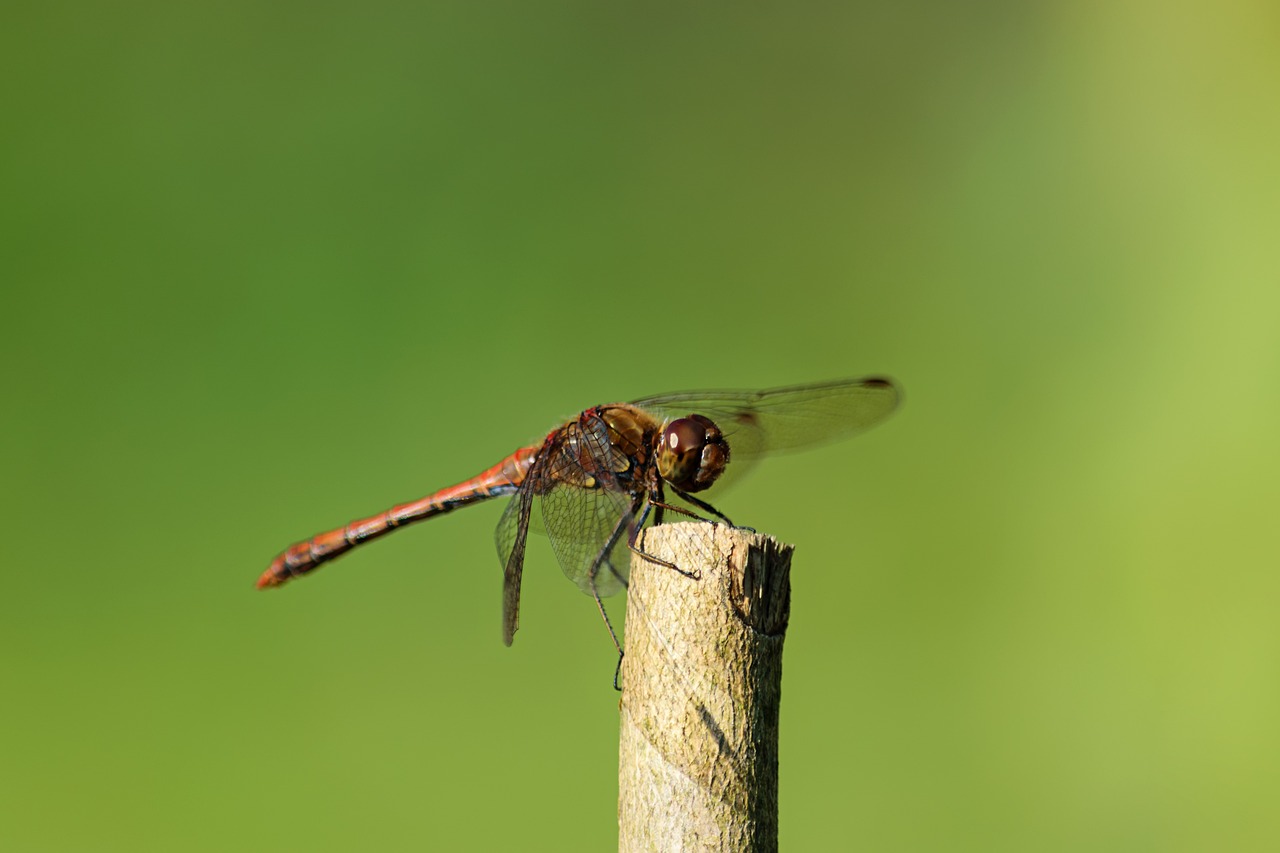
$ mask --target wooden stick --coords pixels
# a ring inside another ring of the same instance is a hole
[[[695,579],[637,556],[632,559],[626,618],[626,653],[622,667],[619,797],[619,851],[777,851],[778,737],[782,649],[789,614],[791,546],[748,530],[697,522],[663,525],[646,530],[640,549],[698,575]]]

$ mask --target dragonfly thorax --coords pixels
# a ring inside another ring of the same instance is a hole
[[[717,425],[705,416],[694,414],[668,422],[663,430],[657,454],[658,471],[662,478],[678,489],[689,492],[701,491],[711,486],[722,473],[730,457],[729,446]]]

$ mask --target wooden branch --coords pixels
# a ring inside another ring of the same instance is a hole
[[[663,525],[646,530],[640,549],[698,575],[695,579],[637,556],[633,556],[628,593],[622,681],[619,795],[619,851],[777,851],[778,737],[782,647],[789,614],[791,546],[748,530],[697,522]]]

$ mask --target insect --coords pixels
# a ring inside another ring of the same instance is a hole
[[[296,543],[277,556],[257,582],[259,588],[276,587],[395,529],[492,498],[513,495],[495,531],[498,554],[504,569],[503,640],[510,646],[518,626],[520,591],[528,531],[536,523],[543,524],[564,573],[594,599],[617,646],[617,640],[601,599],[625,587],[631,550],[679,571],[683,570],[637,550],[637,537],[646,524],[661,524],[668,514],[730,521],[699,495],[741,474],[764,454],[799,450],[857,434],[886,419],[901,399],[898,388],[886,378],[862,378],[757,391],[713,391],[664,394],[634,401],[593,406],[549,432],[542,441],[515,450],[492,467],[460,483]]]

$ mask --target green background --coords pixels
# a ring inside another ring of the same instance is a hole
[[[7,850],[605,850],[615,844],[617,696],[609,685],[615,658],[592,604],[563,579],[544,540],[532,542],[521,631],[512,650],[499,642],[500,573],[490,540],[501,506],[478,507],[389,538],[278,592],[255,593],[256,575],[288,543],[469,476],[587,405],[687,388],[760,387],[886,372],[906,387],[906,406],[881,429],[827,451],[770,461],[720,503],[732,517],[798,544],[782,712],[781,841],[786,850],[1280,850],[1280,577],[1276,571],[1280,412],[1280,15],[1272,2],[1120,3],[705,4],[531,3],[9,3],[0,30],[3,437],[0,454],[6,541],[0,575],[0,848]]]

